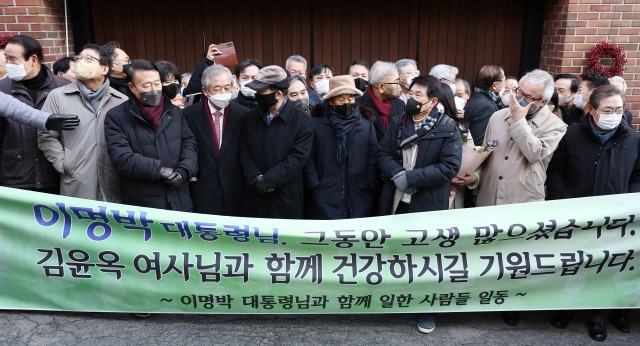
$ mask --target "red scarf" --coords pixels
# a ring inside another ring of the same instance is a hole
[[[376,109],[377,109],[380,115],[380,118],[385,129],[389,126],[389,117],[392,107],[390,101],[391,100],[381,101],[374,95],[371,85],[367,89],[367,93],[372,100]]]
[[[146,105],[142,103],[136,98],[135,99],[137,105],[141,115],[144,119],[148,122],[157,130],[159,125],[159,123],[162,117],[163,111],[164,95],[163,95],[158,105],[154,107]]]

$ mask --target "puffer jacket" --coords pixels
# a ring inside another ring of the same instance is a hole
[[[105,132],[108,151],[113,165],[119,176],[123,203],[140,206],[191,212],[193,207],[189,192],[189,181],[197,172],[198,151],[196,141],[185,120],[181,109],[171,104],[169,99],[164,97],[163,114],[157,129],[141,116],[137,104],[131,99],[109,111],[105,119]],[[172,189],[160,179],[160,167],[172,168],[182,176],[184,182],[178,189]]]
[[[409,212],[422,212],[448,209],[451,181],[459,171],[462,155],[462,142],[459,128],[454,120],[446,114],[440,114],[438,119],[431,129],[419,138],[417,143],[418,149],[416,161],[414,168],[406,173],[408,185],[416,188],[417,192],[412,195],[409,205]],[[392,119],[385,135],[380,143],[378,154],[378,167],[385,177],[385,182],[380,200],[380,213],[385,216],[392,212],[394,197],[397,188],[391,178],[404,169],[402,161],[402,151],[399,144],[405,139],[403,134],[415,133],[414,122],[408,117],[404,115]]]

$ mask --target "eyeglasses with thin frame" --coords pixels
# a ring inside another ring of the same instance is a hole
[[[397,82],[382,82],[382,84],[399,84],[399,81],[395,81]]]
[[[118,59],[114,60],[114,63],[122,63],[123,65],[126,64],[130,64],[131,62],[130,58],[127,58],[123,59]]]
[[[542,97],[538,98],[533,97],[533,95],[527,94],[523,92],[521,88],[517,87],[519,88],[516,88],[516,92],[523,96],[527,102],[534,102],[542,100]]]
[[[90,63],[94,60],[99,63],[100,61],[100,59],[89,55],[79,55],[74,57],[74,61],[77,62],[81,60],[83,60],[86,62]]]
[[[609,108],[604,110],[596,109],[601,115],[622,115],[624,112],[624,110],[621,106],[620,108],[612,109]]]
[[[450,84],[455,84],[455,81],[452,81],[446,78],[441,78],[442,80]]]

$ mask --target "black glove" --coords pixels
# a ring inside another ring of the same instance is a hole
[[[161,167],[159,174],[160,174],[160,179],[163,180],[168,180],[171,175],[172,175],[173,171],[173,168]]]
[[[180,187],[184,182],[183,178],[178,172],[174,171],[168,178],[164,183],[168,184],[170,189],[176,189]]]
[[[46,130],[73,130],[79,125],[80,121],[77,115],[63,115],[51,114],[47,119],[45,123]]]
[[[267,183],[264,179],[262,175],[260,175],[251,181],[250,186],[258,192],[258,193],[263,194],[273,191],[274,190],[270,188]]]

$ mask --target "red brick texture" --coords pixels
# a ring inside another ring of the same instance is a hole
[[[0,33],[13,35],[18,34],[24,34],[33,37],[39,41],[43,47],[44,59],[45,64],[52,69],[52,63],[58,59],[67,56],[67,48],[65,45],[65,31],[64,0],[0,0]],[[69,51],[70,55],[74,55],[73,40],[73,34],[69,17]]]
[[[635,129],[640,131],[640,0],[552,0],[547,2],[540,62],[540,68],[548,71],[554,75],[558,73],[568,73],[579,74],[585,72],[588,54],[598,42],[605,41],[617,43],[625,49],[628,61],[625,65],[626,70],[622,76],[628,84],[625,107],[631,109]],[[601,62],[606,66],[608,61],[604,58]]]

